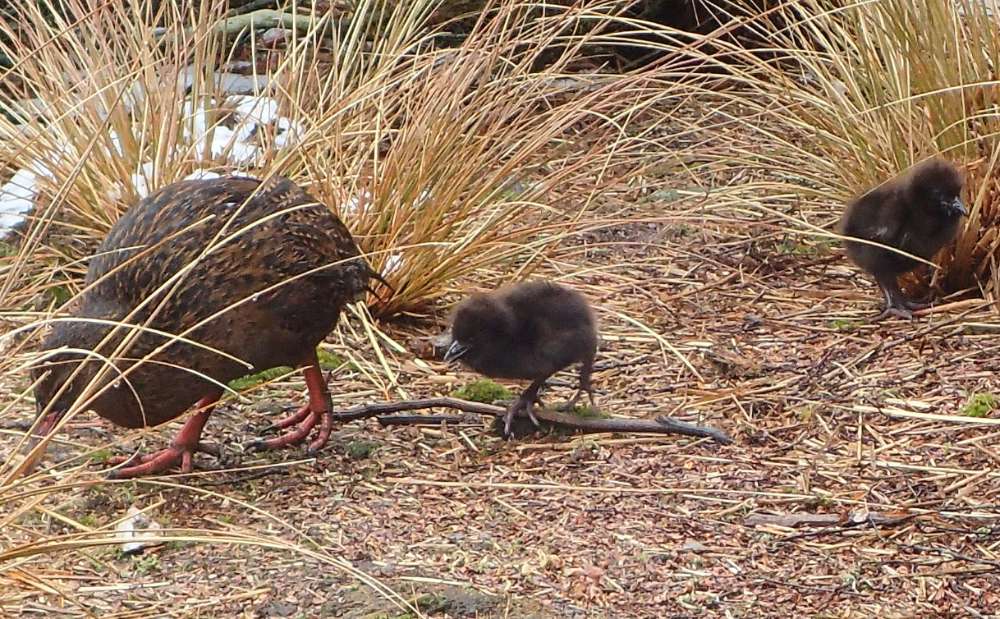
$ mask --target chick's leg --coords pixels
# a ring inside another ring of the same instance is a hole
[[[545,382],[548,377],[544,379],[536,380],[509,406],[504,418],[504,434],[510,437],[511,430],[511,426],[514,416],[524,411],[536,427],[540,425],[538,420],[533,413],[533,405],[538,399],[538,391]]]
[[[892,316],[907,320],[912,319],[912,310],[916,309],[920,309],[921,305],[908,300],[902,292],[899,286],[895,275],[885,274],[876,276],[877,282],[883,293],[885,301],[885,309],[874,320],[880,320]]]
[[[580,397],[583,393],[587,393],[592,408],[597,409],[591,381],[594,359],[591,355],[581,363],[578,388],[571,399],[558,408],[563,411],[570,411],[575,408]]]
[[[322,374],[317,356],[314,350],[303,366],[303,374],[306,382],[309,402],[291,416],[277,422],[275,426],[281,428],[297,426],[294,430],[270,439],[258,439],[248,445],[247,450],[269,450],[303,443],[318,424],[319,428],[316,438],[309,443],[307,453],[314,454],[326,445],[332,432],[333,422],[331,397]]]
[[[204,398],[195,405],[198,411],[186,422],[169,447],[151,454],[112,458],[109,462],[113,465],[125,464],[127,466],[109,471],[107,476],[112,479],[125,479],[166,472],[179,464],[182,473],[190,473],[193,469],[193,454],[200,451],[219,457],[219,449],[200,442],[201,434],[221,394],[215,394]]]

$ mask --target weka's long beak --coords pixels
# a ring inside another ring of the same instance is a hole
[[[18,466],[21,475],[29,475],[35,468],[45,452],[45,449],[36,449],[39,443],[46,437],[51,434],[56,426],[65,414],[66,410],[52,410],[42,416],[41,421],[38,425],[36,431],[29,442],[29,452],[27,458]]]
[[[964,216],[968,216],[968,212],[965,206],[960,197],[955,197],[950,204],[950,208],[954,211]]]
[[[369,268],[369,278],[377,281],[390,291],[394,293],[396,292],[395,288],[379,273],[374,270]],[[385,302],[386,300],[379,292],[377,287],[369,283],[367,290],[369,292],[376,296],[380,301]]]
[[[444,356],[444,362],[450,362],[459,359],[468,352],[468,346],[460,344],[457,340],[453,340],[449,346]]]

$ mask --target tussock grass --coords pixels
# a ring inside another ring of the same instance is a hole
[[[318,119],[319,131],[288,165],[318,171],[310,187],[349,220],[376,264],[398,290],[374,311],[383,315],[422,308],[448,291],[447,283],[488,266],[527,274],[592,210],[596,197],[648,163],[645,141],[631,128],[629,120],[656,104],[670,105],[674,90],[664,71],[618,75],[580,68],[589,48],[601,42],[602,24],[612,23],[614,3],[592,3],[584,8],[548,8],[549,17],[539,19],[532,6],[503,4],[485,13],[459,47],[415,53],[405,60],[404,74],[355,107]],[[317,81],[314,90],[324,93],[340,88],[342,84]]]
[[[298,8],[303,25],[267,77],[271,96],[298,132],[295,148],[275,148],[276,138],[263,131],[261,155],[250,164],[233,164],[235,145],[225,149],[217,134],[227,130],[233,103],[214,76],[232,53],[221,10],[210,3],[174,6],[164,2],[157,13],[144,13],[117,0],[96,9],[74,2],[62,35],[51,39],[51,26],[28,7],[20,39],[2,52],[20,60],[15,68],[20,97],[44,101],[45,123],[0,121],[0,135],[19,136],[5,159],[17,167],[36,165],[52,173],[41,180],[43,203],[0,290],[4,304],[18,306],[33,300],[23,293],[47,286],[65,286],[76,292],[86,257],[123,209],[144,193],[202,169],[292,176],[339,213],[397,290],[383,301],[371,298],[375,314],[388,315],[425,306],[442,295],[448,283],[485,266],[515,266],[526,274],[588,213],[601,193],[648,164],[648,140],[631,127],[631,121],[652,109],[662,114],[683,102],[669,66],[616,76],[583,64],[615,16],[616,2],[601,2],[582,7],[547,9],[542,18],[531,4],[501,2],[486,12],[459,47],[439,48],[434,43],[436,33],[421,28],[434,2],[403,3],[390,10],[377,3],[360,3],[349,19]],[[119,36],[108,36],[125,19],[146,26],[128,29]]]
[[[1000,28],[992,2],[935,0],[918,4],[901,0],[832,3],[810,0],[777,4],[761,14],[731,2],[708,2],[712,10],[730,14],[757,37],[771,42],[768,49],[745,50],[728,40],[716,40],[713,55],[694,54],[725,88],[717,95],[741,111],[732,120],[743,128],[735,133],[731,148],[717,154],[720,165],[740,170],[749,181],[734,190],[750,205],[784,213],[789,229],[816,235],[830,229],[846,202],[923,159],[940,154],[956,162],[966,175],[971,214],[957,242],[938,257],[939,269],[928,282],[914,276],[909,284],[921,288],[929,284],[941,293],[970,289],[986,295],[996,294],[998,241],[996,229],[1000,214],[993,198],[998,157],[995,138],[998,130],[996,65],[1000,57]]]

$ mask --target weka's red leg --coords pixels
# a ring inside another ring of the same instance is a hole
[[[180,463],[181,473],[190,473],[193,469],[193,453],[200,451],[219,456],[218,449],[200,442],[200,436],[220,396],[216,394],[202,399],[196,405],[197,412],[186,422],[169,447],[152,454],[118,458],[114,458],[110,461],[112,465],[123,464],[132,464],[122,468],[109,471],[108,477],[112,479],[123,479],[165,472]]]
[[[314,352],[302,366],[308,392],[309,402],[294,414],[277,422],[274,426],[282,428],[298,424],[295,429],[278,437],[267,439],[259,439],[249,444],[248,449],[269,450],[299,444],[306,439],[318,423],[319,431],[315,439],[309,443],[308,453],[313,454],[326,445],[332,432],[333,423],[331,398],[321,371],[317,357]]]

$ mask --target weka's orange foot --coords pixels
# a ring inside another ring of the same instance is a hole
[[[164,473],[179,465],[181,473],[187,474],[193,472],[193,455],[196,451],[210,454],[216,457],[220,457],[220,451],[217,447],[207,444],[199,443],[192,448],[174,445],[152,454],[113,458],[108,462],[115,466],[125,464],[129,466],[110,470],[107,475],[107,479],[124,479]]]
[[[306,405],[293,415],[276,423],[271,427],[278,428],[286,428],[294,425],[298,425],[294,430],[273,438],[265,439],[257,439],[246,446],[246,451],[267,450],[276,449],[301,444],[305,440],[319,423],[319,432],[316,438],[309,443],[307,452],[311,455],[317,452],[326,445],[332,432],[333,420],[332,414],[329,410],[315,411],[311,409],[310,405]]]
[[[203,399],[196,406],[201,410],[190,418],[178,433],[170,447],[151,454],[111,458],[110,463],[115,466],[123,464],[127,466],[109,471],[107,475],[108,479],[124,479],[165,472],[179,464],[182,473],[190,473],[193,469],[193,453],[204,452],[218,457],[222,454],[217,447],[200,442],[200,436],[218,398],[214,396]]]
[[[288,428],[302,423],[310,414],[310,409],[308,404],[297,409],[297,411],[279,420],[274,422],[263,430],[263,433],[269,433]]]
[[[309,455],[315,454],[327,444],[332,433],[333,420],[331,399],[317,361],[314,356],[303,370],[310,402],[291,415],[274,423],[269,429],[284,429],[294,426],[298,427],[282,435],[273,438],[256,440],[246,445],[245,450],[250,451],[276,449],[299,444],[305,441],[315,427],[319,424],[319,431],[316,438],[309,443],[307,451]]]

